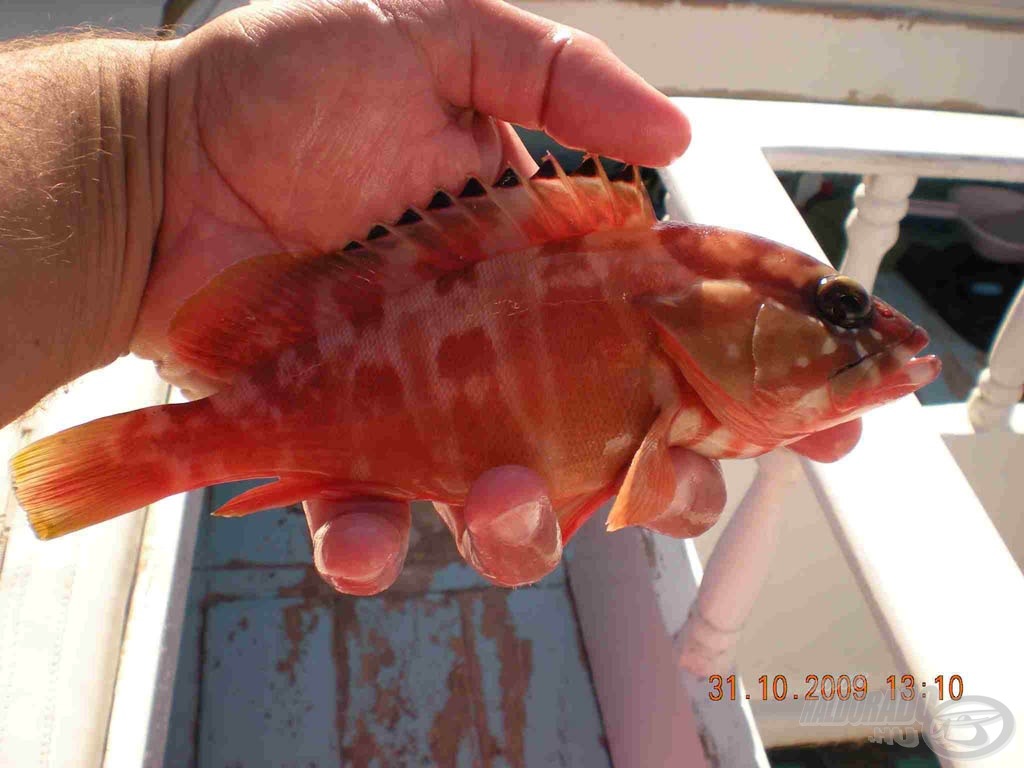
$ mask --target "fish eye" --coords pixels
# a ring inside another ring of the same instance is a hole
[[[842,328],[853,329],[865,326],[872,316],[873,303],[870,294],[859,283],[847,276],[838,274],[823,277],[817,285],[815,301],[819,313],[826,321]]]

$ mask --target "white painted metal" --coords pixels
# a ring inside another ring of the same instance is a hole
[[[163,764],[185,610],[204,492],[195,491],[163,499],[150,506],[145,522],[132,594],[124,629],[103,762],[104,768],[127,768],[131,766],[160,768]],[[185,402],[179,390],[174,390],[172,402]]]
[[[134,513],[66,538],[44,543],[36,539],[19,509],[8,516],[11,525],[0,578],[0,751],[4,764],[26,768],[98,768],[102,759],[127,607],[135,580],[144,513]],[[110,367],[83,377],[63,392],[52,397],[21,426],[32,431],[18,437],[19,443],[114,412],[166,401],[168,386],[157,378],[151,364],[131,358],[123,358]],[[5,458],[0,464],[0,496],[6,509],[15,508]]]
[[[1024,396],[1024,286],[1022,286],[1005,318],[990,352],[988,368],[983,371],[975,388],[969,397],[968,410],[972,424],[977,431],[1008,427],[1011,413]]]
[[[831,465],[807,464],[807,473],[848,560],[878,616],[880,626],[900,660],[902,672],[914,675],[919,685],[939,675],[958,674],[970,682],[970,694],[994,698],[1018,716],[1024,711],[1024,670],[1018,653],[1024,622],[1018,607],[1024,604],[1024,577],[942,440],[928,429],[917,400],[907,398],[866,416],[862,443],[844,460]],[[1024,765],[1024,740],[1017,738],[991,759],[966,762],[962,765]],[[941,704],[933,699],[926,703],[933,714]]]
[[[996,19],[1017,20],[1024,19],[1024,0],[872,0],[870,6],[880,12],[902,13],[912,11],[923,14],[934,13],[942,13],[959,18]],[[839,11],[865,6],[860,0],[813,0],[813,3],[802,3],[815,6],[833,8]],[[802,0],[780,0],[784,3],[801,4]]]
[[[930,428],[941,434],[1019,567],[1024,571],[1024,515],[1020,514],[1024,495],[1024,473],[1020,472],[1024,464],[1024,405],[1020,404],[1014,408],[1007,428],[979,432],[971,422],[966,403],[949,403],[925,407],[924,414]]]
[[[516,0],[518,6],[601,37],[635,71],[666,93],[726,97],[865,104],[1024,115],[1024,89],[1018,88],[1016,74],[1024,70],[1023,26],[1018,22],[995,25],[944,18],[925,12],[902,15],[878,14],[870,2],[843,9],[783,6],[778,3],[626,2],[619,0]]]
[[[742,127],[748,140],[760,147],[774,170],[890,175],[894,174],[936,178],[971,179],[1024,183],[1024,119],[1016,117],[880,107],[708,98],[677,98],[676,103],[697,122],[712,121],[717,125]]]
[[[909,198],[916,184],[916,177],[909,175],[869,175],[859,184],[854,194],[854,208],[846,220],[847,247],[840,270],[861,283],[869,291],[873,290],[874,281],[884,255],[896,242],[899,236],[899,224],[907,213]]]
[[[779,450],[758,458],[758,473],[708,560],[696,599],[691,606],[688,618],[677,638],[680,665],[701,677],[734,669],[736,643],[765,579],[775,554],[779,519],[783,513],[788,489],[801,473],[800,461],[791,451]]]
[[[835,528],[838,537],[896,653],[910,673],[923,681],[952,669],[969,670],[975,694],[993,696],[1017,712],[1024,711],[1022,669],[1014,650],[1021,634],[1020,616],[997,607],[1024,604],[1024,579],[939,436],[920,424],[920,405],[911,397],[874,412],[867,420],[863,444],[849,457],[831,466],[806,462],[807,471]],[[821,258],[822,254],[794,208],[789,203],[764,159],[751,158],[751,139],[743,134],[748,125],[756,140],[757,120],[716,124],[710,110],[688,109],[687,100],[680,100],[682,108],[695,118],[693,151],[666,171],[665,178],[679,211],[694,220],[746,229],[798,247]],[[926,553],[934,558],[948,557],[948,568],[908,567],[908,558]],[[1024,743],[1000,752],[998,764],[1020,764]],[[988,603],[975,597],[989,590],[998,590],[998,602]],[[983,653],[972,644],[971,637],[984,637],[990,644]],[[950,617],[964,610],[971,623]],[[743,186],[732,182],[742,175]]]
[[[578,532],[568,553],[568,574],[613,763],[618,768],[649,768],[653,766],[769,766],[741,685],[734,700],[710,701],[707,680],[680,668],[673,640],[695,595],[702,572],[691,541],[681,542],[631,529],[609,534],[602,528],[607,506]]]

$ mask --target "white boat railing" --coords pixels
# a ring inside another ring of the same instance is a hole
[[[172,677],[179,636],[164,630],[179,621],[190,570],[192,547],[188,545],[188,531],[194,532],[199,510],[184,494],[153,504],[154,515],[142,510],[50,543],[36,539],[12,493],[7,462],[16,449],[41,436],[123,410],[166,402],[170,390],[147,361],[124,357],[107,368],[86,375],[44,403],[24,419],[0,430],[0,511],[5,516],[0,551],[0,765],[80,768],[161,765],[162,754],[146,764],[140,759],[147,745],[159,750],[150,713],[169,704],[168,677]],[[158,677],[164,687],[164,697],[155,698]],[[130,718],[135,729],[120,727]]]
[[[708,676],[733,674],[735,643],[764,581],[775,546],[780,491],[801,463],[849,564],[903,672],[930,684],[936,675],[960,674],[974,694],[993,698],[1019,717],[1024,713],[1024,676],[1019,658],[1024,600],[1024,578],[982,505],[916,398],[908,397],[868,415],[861,444],[845,459],[829,466],[802,460],[786,450],[760,459],[758,475],[702,571],[692,545],[638,534],[614,544],[594,525],[583,531],[569,572],[590,658],[601,660],[592,669],[616,768],[653,765],[687,746],[678,737],[695,720],[707,753],[721,765],[765,765],[766,759],[755,730],[743,731],[752,718],[742,687],[736,701],[710,701]],[[793,246],[824,260],[824,255],[776,177],[775,169],[867,173],[846,226],[849,244],[843,268],[871,286],[884,253],[893,244],[918,175],[1024,182],[1024,120],[1004,117],[930,113],[896,109],[679,98],[678,103],[693,121],[694,143],[686,155],[662,173],[670,194],[667,203],[671,217],[750,231]],[[1004,323],[972,401],[975,428],[1006,424],[1024,385],[1024,301],[1019,298]],[[608,579],[596,578],[594,563],[629,559],[630,548],[647,553],[628,576],[630,599],[617,600]],[[658,680],[661,700],[670,698],[673,683],[692,709],[653,707],[637,677]],[[995,755],[963,765],[1024,765],[1024,738],[1017,738]],[[678,655],[673,664],[657,653],[641,659],[642,646],[664,644],[666,637],[675,641]],[[660,606],[661,626],[645,625],[647,594]],[[608,625],[628,627],[644,641],[624,639]],[[935,697],[926,704],[933,716],[943,705]],[[958,758],[941,756],[944,765],[960,765]]]

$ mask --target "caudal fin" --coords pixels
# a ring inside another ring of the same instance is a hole
[[[14,491],[37,536],[42,539],[51,539],[138,509],[167,496],[205,484],[205,478],[193,477],[188,467],[197,463],[177,461],[161,452],[154,440],[176,447],[175,455],[184,456],[190,442],[189,411],[196,403],[153,407],[100,419],[37,441],[17,453],[10,462]]]

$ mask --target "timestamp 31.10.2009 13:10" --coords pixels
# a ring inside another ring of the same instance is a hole
[[[826,675],[806,675],[802,689],[794,693],[786,675],[762,676],[757,678],[758,685],[753,698],[763,701],[782,701],[788,699],[811,701],[816,700],[847,700],[862,701],[867,697],[869,689],[867,676],[863,674],[834,676]],[[883,688],[892,700],[912,701],[925,696],[926,681],[921,681],[919,686],[915,676],[907,674],[900,676],[894,674],[887,677]],[[727,676],[713,675],[708,676],[709,694],[710,701],[736,701],[738,697],[738,682],[735,673]],[[931,681],[938,690],[938,700],[959,700],[964,693],[963,677],[955,674],[950,676],[938,675]],[[742,695],[745,700],[753,699],[750,692]]]

